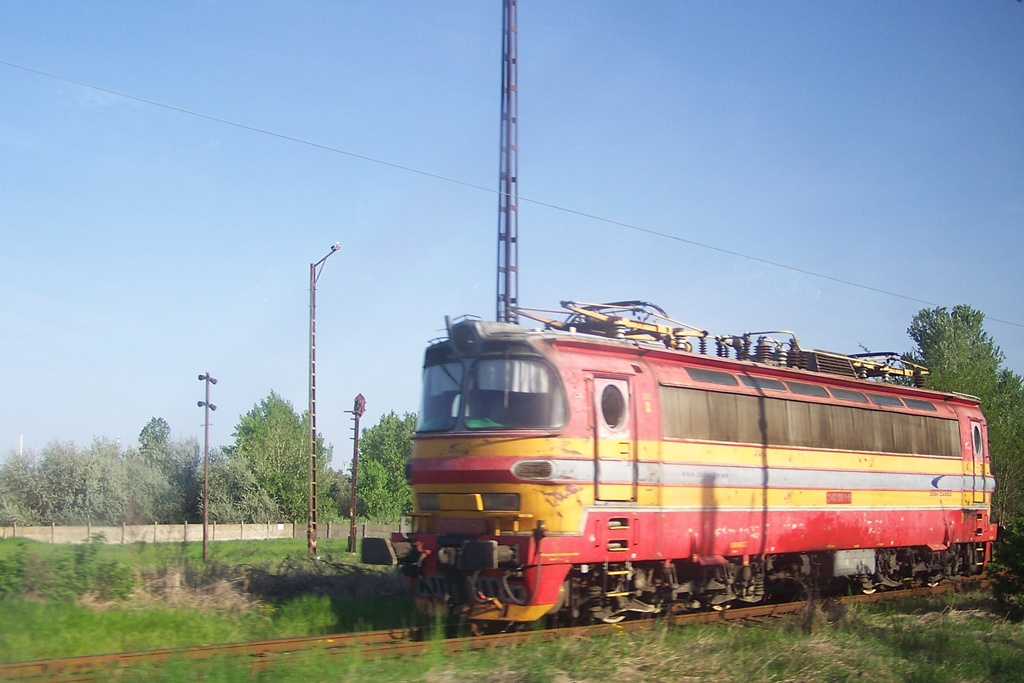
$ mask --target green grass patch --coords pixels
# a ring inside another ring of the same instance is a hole
[[[119,680],[190,681],[353,681],[438,683],[455,680],[482,680],[511,683],[637,680],[663,682],[716,680],[724,682],[785,681],[1024,681],[1019,652],[1024,651],[1024,625],[1007,619],[992,596],[981,593],[847,608],[829,606],[805,614],[764,621],[670,627],[590,639],[570,639],[447,656],[438,641],[426,656],[393,660],[366,660],[356,654],[309,653],[296,659],[268,660],[257,670],[248,659],[221,659],[203,662],[180,660],[144,671],[130,672]],[[322,598],[306,597],[278,607],[265,609],[228,632],[228,625],[207,625],[206,637],[244,639],[261,637],[262,629],[328,628],[335,606]],[[187,620],[183,623],[162,614],[152,627],[143,622],[120,622],[119,629],[166,631],[166,640],[200,622]],[[86,616],[51,614],[3,614],[0,623],[7,623],[7,617],[45,622],[63,619],[62,625],[77,631],[96,627]],[[192,614],[191,619],[210,620],[210,613]],[[379,612],[386,608],[378,602],[366,607]],[[7,651],[9,641],[2,640],[0,651]]]
[[[203,564],[201,543],[108,545],[101,543],[74,545],[52,545],[20,539],[0,540],[0,661],[23,661],[33,659],[179,647],[250,640],[310,636],[352,631],[416,626],[424,622],[415,613],[405,577],[356,564],[354,554],[344,552],[347,541],[320,542],[318,559],[308,556],[305,539],[218,542],[210,545],[210,561]]]
[[[355,654],[313,653],[285,661],[269,660],[258,670],[247,659],[179,660],[145,671],[128,672],[120,680],[194,681],[422,681],[426,683],[470,679],[505,682],[642,680],[647,681],[921,681],[1024,681],[1024,626],[1010,618],[990,594],[958,594],[847,608],[829,602],[804,614],[762,622],[658,628],[648,632],[590,639],[528,644],[510,649],[447,655],[438,641],[424,657],[370,662]],[[58,546],[11,538],[0,544],[0,662],[102,653],[147,650],[432,624],[415,614],[407,582],[398,575],[357,565],[344,540],[320,543],[318,560],[309,557],[304,539],[211,543],[211,562],[203,564],[200,543]]]

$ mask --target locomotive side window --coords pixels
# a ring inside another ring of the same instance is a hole
[[[601,412],[606,425],[612,430],[619,430],[623,425],[626,418],[626,402],[621,390],[618,386],[609,384],[604,388],[601,398]]]
[[[983,455],[984,444],[980,425],[975,422],[972,426],[972,435],[974,451],[974,455]]]
[[[543,429],[560,427],[566,420],[566,406],[559,380],[548,366],[537,360],[509,358],[486,358],[478,361],[471,368],[467,386],[464,418],[466,429],[493,429],[500,428]]]
[[[830,388],[830,391],[835,398],[843,400],[861,403],[868,403],[868,398],[859,392],[850,390],[835,388]]]
[[[780,391],[786,391],[786,387],[781,381],[771,378],[757,377],[746,375],[742,375],[741,380],[748,387],[765,390]]]
[[[824,398],[828,398],[829,394],[825,388],[819,385],[810,384],[799,382],[786,382],[786,384],[793,393]]]
[[[459,413],[463,373],[463,368],[460,363],[454,362],[431,366],[424,369],[422,402],[417,422],[417,431],[445,431],[453,428]]]
[[[904,398],[903,401],[907,407],[919,410],[924,410],[933,412],[937,411],[936,407],[930,402],[922,400],[909,398]]]
[[[899,398],[894,396],[875,394],[867,394],[872,403],[880,406],[903,407],[903,404]]]
[[[664,437],[787,447],[825,448],[837,450],[946,456],[959,457],[959,428],[956,420],[860,408],[676,387],[662,385],[660,389]]]
[[[693,367],[687,367],[686,370],[692,379],[699,381],[729,386],[738,386],[738,382],[734,376],[725,372]]]

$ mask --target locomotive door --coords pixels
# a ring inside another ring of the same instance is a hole
[[[607,501],[635,501],[637,480],[635,419],[632,407],[629,380],[593,377],[593,395],[595,424],[595,499]]]
[[[972,460],[970,477],[973,491],[973,503],[985,503],[985,463],[987,456],[985,449],[986,442],[982,424],[976,421],[971,421],[971,428]]]

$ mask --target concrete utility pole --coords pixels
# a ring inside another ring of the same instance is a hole
[[[210,402],[210,390],[211,384],[216,386],[217,380],[207,372],[198,376],[199,381],[205,381],[205,401],[198,401],[197,406],[205,408],[205,418],[204,425],[205,429],[204,444],[204,469],[203,492],[203,563],[208,562],[208,542],[209,480],[209,430],[210,422],[209,417],[210,411],[215,411],[218,407]]]
[[[356,520],[359,441],[360,434],[359,427],[360,418],[365,412],[365,399],[361,393],[355,398],[353,411],[346,411],[354,415],[354,436],[350,506],[350,527],[348,545],[348,552],[355,553],[357,532]]]
[[[318,277],[326,260],[342,247],[340,242],[333,245],[330,252],[317,262],[310,264],[310,308],[309,331],[309,404],[308,409],[310,420],[308,501],[307,530],[308,553],[315,556],[317,552],[317,476],[318,468],[316,446],[317,433],[316,422],[316,346],[315,342],[316,326],[315,318],[316,302],[315,296]]]

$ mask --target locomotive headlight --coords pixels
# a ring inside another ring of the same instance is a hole
[[[520,461],[513,465],[512,472],[517,478],[525,480],[546,480],[551,479],[554,473],[554,465],[551,461],[545,460],[532,460],[528,461]]]
[[[434,493],[422,493],[418,494],[419,505],[421,510],[433,511],[440,510],[440,503],[438,494]]]
[[[512,511],[520,509],[520,498],[519,494],[513,493],[483,493],[481,496],[484,510],[491,510]]]

